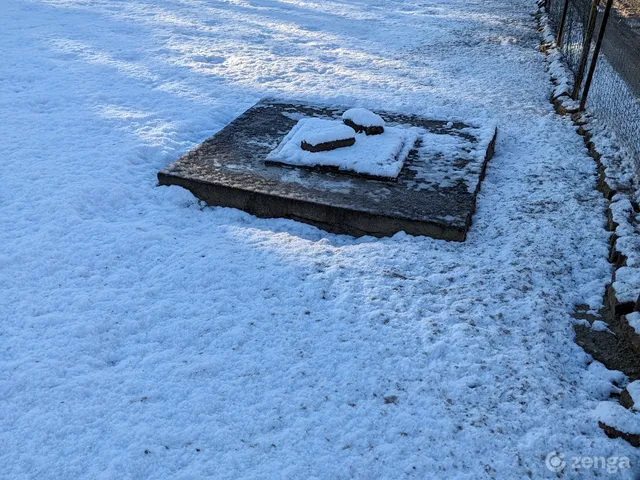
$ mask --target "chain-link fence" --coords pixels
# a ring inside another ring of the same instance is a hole
[[[563,0],[550,0],[550,17],[558,35],[558,45],[561,49],[570,71],[573,75],[574,87],[581,83],[583,75],[586,49],[591,47],[594,26],[590,25],[592,2],[588,0],[581,0],[570,2]]]
[[[573,78],[573,99],[580,100],[582,108],[587,107],[615,134],[619,144],[635,161],[638,176],[640,179],[640,0],[565,0],[546,0],[546,6],[552,25],[556,30],[558,46],[562,52]],[[598,57],[594,63],[594,55],[598,52]]]

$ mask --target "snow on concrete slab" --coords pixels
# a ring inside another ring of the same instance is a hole
[[[312,167],[320,166],[337,168],[342,170],[370,176],[394,179],[398,176],[410,151],[418,138],[420,130],[416,128],[387,127],[381,135],[355,134],[354,130],[338,121],[313,118],[303,118],[297,123],[276,149],[267,156],[267,160],[295,166]],[[344,148],[321,152],[307,152],[300,147],[302,142],[324,143],[354,137],[356,140],[354,145]]]
[[[474,192],[478,187],[477,177],[482,173],[482,156],[486,153],[497,126],[494,121],[487,120],[482,124],[458,129],[454,128],[453,123],[447,124],[445,128],[437,132],[423,132],[420,136],[417,148],[420,156],[431,159],[431,161],[415,165],[409,165],[408,169],[412,170],[416,181],[416,189],[435,190],[452,187],[462,182],[470,193]],[[453,164],[457,168],[450,168]]]
[[[302,111],[323,120],[318,124],[333,127],[329,119],[337,119],[344,110],[336,105],[313,105],[282,99],[265,98],[245,112],[222,130],[158,173],[160,185],[178,185],[188,189],[210,206],[234,207],[259,216],[292,218],[312,224],[331,232],[353,235],[391,236],[401,231],[416,235],[426,235],[445,240],[464,241],[475,209],[475,200],[485,168],[494,151],[496,131],[472,127],[461,122],[449,127],[446,121],[384,112],[386,117],[404,131],[415,131],[418,136],[417,146],[423,144],[421,136],[433,139],[442,138],[445,145],[449,136],[464,137],[465,148],[458,150],[446,147],[450,154],[436,153],[421,147],[409,150],[406,166],[395,179],[359,175],[323,165],[301,169],[273,160],[272,145],[283,145],[284,137],[297,135]],[[353,146],[329,152],[348,156]],[[443,173],[426,176],[418,175],[420,169]],[[314,152],[312,158],[322,158],[321,154]],[[286,146],[299,143],[288,140]],[[360,140],[370,141],[361,133]],[[308,150],[307,145],[301,140],[302,147]]]

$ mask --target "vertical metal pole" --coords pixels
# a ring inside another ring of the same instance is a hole
[[[580,104],[580,112],[585,110],[586,103],[596,67],[600,51],[604,37],[612,6],[613,0],[607,0],[607,3],[603,17],[602,22],[596,43],[592,59],[586,81]]]
[[[590,48],[597,18],[597,9],[600,0],[592,0],[588,23],[582,48],[583,48],[581,59],[575,78],[574,87],[572,94],[572,99],[577,100],[587,64],[590,51]]]
[[[560,46],[562,41],[562,37],[565,25],[570,0],[565,0],[565,4],[564,5],[560,24],[558,28],[558,31],[556,41],[556,46]]]

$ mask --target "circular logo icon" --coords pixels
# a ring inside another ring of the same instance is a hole
[[[558,473],[563,471],[566,466],[566,463],[564,459],[564,454],[556,451],[553,451],[548,454],[545,461],[546,467],[551,471]]]

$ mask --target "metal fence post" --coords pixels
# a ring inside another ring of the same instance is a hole
[[[588,23],[583,44],[583,50],[579,66],[575,76],[574,89],[572,93],[572,99],[577,100],[587,64],[596,23],[597,17],[597,9],[600,0],[592,0]]]
[[[607,0],[607,4],[604,13],[601,25],[589,70],[586,80],[585,85],[580,104],[580,112],[585,110],[586,103],[596,67],[600,51],[604,37],[612,6],[613,0]]]
[[[564,5],[560,24],[558,27],[558,32],[556,40],[556,46],[560,46],[562,42],[562,37],[565,24],[569,6],[570,0],[565,0],[565,4]]]

